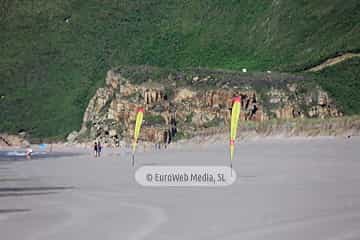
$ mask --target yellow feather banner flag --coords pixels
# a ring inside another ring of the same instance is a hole
[[[238,123],[240,114],[241,106],[241,99],[240,97],[236,97],[232,99],[233,103],[231,115],[230,134],[230,157],[231,165],[232,167],[232,162],[234,155],[234,148],[235,140],[237,132]]]
[[[136,119],[135,127],[134,132],[134,137],[132,149],[132,165],[134,165],[134,156],[137,144],[138,139],[140,134],[141,127],[143,119],[144,110],[143,108],[139,108],[137,112]]]

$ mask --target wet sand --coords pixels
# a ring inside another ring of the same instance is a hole
[[[57,152],[38,151],[34,151],[31,156],[31,160],[50,159],[63,157],[67,157],[79,155],[84,154],[83,152],[65,152],[67,151]],[[25,150],[19,149],[21,150],[18,149],[14,150],[0,150],[0,162],[5,161],[27,161],[26,154]]]
[[[273,240],[289,239],[294,240],[314,239],[321,240],[360,239],[360,137],[354,137],[350,139],[323,137],[324,138],[261,139],[244,141],[236,146],[236,158],[233,164],[238,177],[235,183],[228,187],[206,188],[197,187],[179,188],[160,188],[142,187],[135,182],[133,169],[127,152],[105,148],[102,158],[94,158],[90,150],[88,154],[83,150],[76,151],[79,155],[52,157],[28,161],[8,161],[0,163],[0,231],[2,240],[29,239],[139,239],[167,240],[172,239],[260,239]],[[179,146],[156,152],[139,152],[136,158],[138,166],[146,164],[159,165],[229,165],[226,144],[215,143]]]

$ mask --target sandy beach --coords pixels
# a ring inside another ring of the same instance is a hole
[[[279,240],[283,239],[292,240],[314,239],[319,240],[351,240],[360,239],[360,137],[283,138],[279,137],[241,141],[236,147],[236,158],[234,162],[237,178],[233,185],[225,187],[162,187],[158,188],[141,186],[134,180],[134,174],[137,168],[144,165],[165,166],[177,165],[194,166],[228,165],[228,146],[218,141],[209,141],[203,144],[178,144],[161,151],[139,151],[136,156],[136,169],[132,168],[129,158],[129,152],[121,149],[105,149],[101,158],[94,158],[91,149],[66,147],[60,150],[66,155],[50,156],[30,160],[0,161],[0,226],[1,240],[96,239],[148,239],[152,240],[203,239],[243,240],[250,239]]]

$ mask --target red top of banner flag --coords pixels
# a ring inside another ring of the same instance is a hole
[[[232,100],[234,102],[241,102],[241,97],[239,96],[235,97],[233,97]]]

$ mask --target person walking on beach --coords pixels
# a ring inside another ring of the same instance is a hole
[[[98,155],[98,146],[96,141],[94,144],[94,157],[97,157]]]
[[[100,141],[98,141],[97,146],[97,154],[99,158],[101,153],[102,147],[100,143]]]
[[[31,155],[33,151],[30,146],[27,146],[26,151],[26,159],[29,160],[31,159]]]

